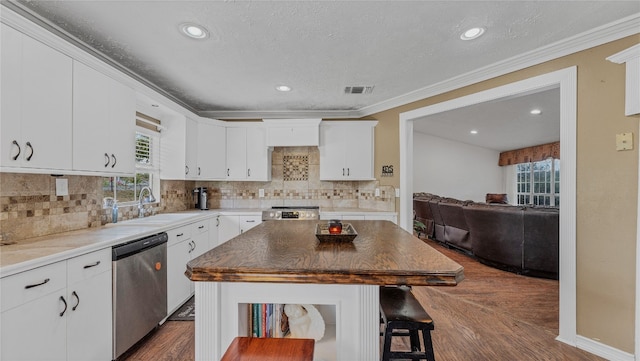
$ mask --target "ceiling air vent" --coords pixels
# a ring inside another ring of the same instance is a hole
[[[347,86],[349,87],[345,87],[344,93],[347,94],[369,94],[373,92],[374,86]]]

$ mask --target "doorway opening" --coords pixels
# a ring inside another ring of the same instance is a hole
[[[571,67],[487,90],[400,114],[400,226],[408,231],[412,231],[412,207],[414,170],[413,165],[413,136],[415,123],[431,115],[507,97],[522,95],[559,87],[560,93],[560,152],[562,156],[562,166],[560,172],[560,187],[562,191],[562,206],[560,210],[560,238],[559,253],[560,257],[559,276],[560,299],[559,310],[559,328],[557,340],[575,346],[576,341],[576,141],[577,67]]]

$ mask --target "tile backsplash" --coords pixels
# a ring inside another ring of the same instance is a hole
[[[161,213],[176,212],[194,208],[192,190],[196,187],[208,187],[209,209],[226,208],[266,208],[285,205],[298,206],[315,206],[337,208],[361,208],[395,212],[395,189],[390,186],[380,186],[378,181],[319,181],[319,153],[317,147],[297,147],[285,148],[275,147],[272,157],[272,180],[268,182],[244,182],[161,180],[159,196],[160,204],[146,207],[148,213]],[[110,209],[103,209],[102,177],[92,176],[62,176],[68,180],[69,196],[56,196],[56,177],[44,174],[0,173],[0,244],[17,243],[24,239],[75,230],[100,227],[112,221]],[[118,221],[136,218],[138,214],[137,206],[120,206]],[[375,188],[380,189],[380,197],[375,196]],[[259,189],[264,189],[264,197],[259,197]]]

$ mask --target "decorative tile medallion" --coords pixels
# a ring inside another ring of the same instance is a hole
[[[308,181],[309,177],[309,155],[283,155],[283,181]]]

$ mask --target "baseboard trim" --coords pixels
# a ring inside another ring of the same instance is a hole
[[[591,339],[578,335],[576,338],[576,347],[583,350],[604,358],[608,360],[617,361],[632,361],[636,360],[634,355],[620,350],[612,347]]]

